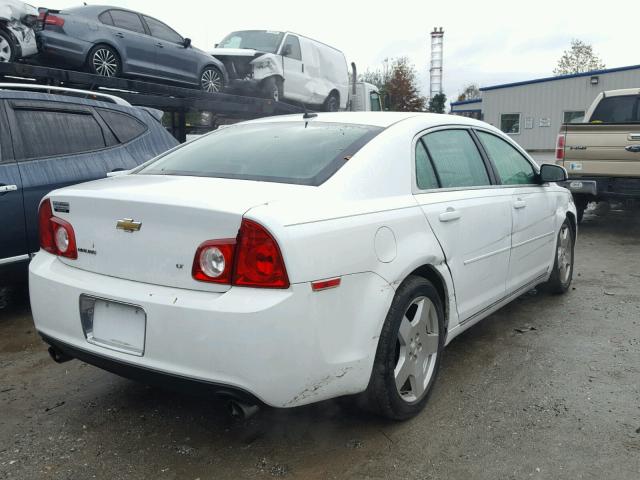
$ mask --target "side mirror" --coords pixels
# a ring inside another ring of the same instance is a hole
[[[560,182],[568,180],[568,175],[564,167],[558,165],[552,164],[543,164],[540,168],[540,179],[541,183]]]
[[[292,52],[292,49],[290,44],[287,44],[286,46],[285,44],[282,50],[282,56],[290,56]]]
[[[220,43],[216,43],[215,45],[214,43],[214,48],[218,48],[219,44]]]
[[[183,44],[184,48],[187,48],[191,46],[191,39],[189,38],[184,38],[183,40]]]

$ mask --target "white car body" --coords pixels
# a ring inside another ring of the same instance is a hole
[[[313,105],[322,105],[333,91],[339,95],[339,107],[346,110],[348,98],[348,68],[344,54],[339,50],[320,42],[292,32],[265,31],[264,34],[281,34],[282,38],[275,52],[264,52],[253,49],[216,47],[209,53],[224,62],[233,84],[241,89],[259,89],[265,80],[274,77],[283,80],[283,99]],[[292,42],[300,45],[291,54],[285,54],[285,47]],[[245,70],[242,65],[249,60],[250,69]]]
[[[446,316],[446,343],[508,302],[548,279],[554,264],[556,237],[565,218],[576,219],[570,192],[552,183],[420,190],[416,184],[415,150],[421,136],[443,129],[487,131],[517,149],[537,172],[538,167],[517,145],[495,127],[470,119],[439,114],[385,113],[322,113],[308,122],[343,123],[384,128],[320,186],[202,177],[128,174],[57,190],[46,196],[54,205],[55,215],[73,224],[80,254],[75,260],[40,251],[30,264],[30,296],[35,326],[45,339],[97,357],[103,361],[241,390],[274,407],[291,407],[364,391],[369,383],[381,329],[398,286],[413,272],[422,272],[439,284]],[[191,268],[197,246],[208,238],[235,238],[243,218],[260,223],[275,237],[284,260],[290,284],[286,289],[251,288],[199,282],[193,278]],[[83,328],[79,304],[82,295],[133,306],[147,316],[138,351],[93,341]],[[116,221],[125,217],[143,222],[139,231],[127,232],[116,228]],[[301,115],[260,119],[243,125],[302,121]],[[340,278],[337,287],[314,292],[312,282]],[[206,136],[187,145],[206,142]]]
[[[35,55],[38,51],[34,29],[22,22],[27,16],[34,20],[38,17],[38,12],[36,8],[18,0],[0,0],[0,28],[4,28],[11,34],[19,49],[15,58],[23,58]]]

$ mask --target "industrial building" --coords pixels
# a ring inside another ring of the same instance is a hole
[[[508,134],[524,148],[530,151],[545,151],[554,149],[560,125],[564,122],[577,122],[583,119],[585,112],[599,93],[608,90],[640,87],[640,65],[634,65],[575,74],[556,76],[513,83],[490,86],[480,88],[481,99],[451,102],[451,113],[481,119],[499,128]]]

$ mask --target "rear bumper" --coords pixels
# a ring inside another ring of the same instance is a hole
[[[640,199],[640,178],[606,177],[572,177],[561,185],[567,187],[573,194],[585,194],[596,198],[607,199],[607,198],[624,200],[627,199]]]
[[[380,277],[370,272],[344,276],[339,288],[313,293],[308,283],[294,284],[287,290],[256,289],[235,287],[224,293],[213,293],[166,287],[108,277],[65,265],[52,255],[40,251],[31,262],[29,277],[32,312],[36,328],[47,341],[73,356],[111,371],[144,380],[142,372],[156,372],[150,376],[162,383],[163,378],[178,378],[201,384],[242,392],[274,407],[290,407],[363,391],[368,384],[381,326],[393,296],[393,289]],[[81,323],[79,299],[82,294],[135,304],[147,313],[144,356],[135,356],[87,342]]]

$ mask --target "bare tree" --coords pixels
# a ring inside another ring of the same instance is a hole
[[[477,83],[471,83],[464,87],[462,91],[458,96],[457,101],[474,100],[481,98],[480,90]]]
[[[565,50],[558,62],[557,66],[554,70],[554,75],[560,75],[580,73],[590,71],[604,69],[606,64],[594,53],[592,46],[577,39],[573,39],[569,49]]]

